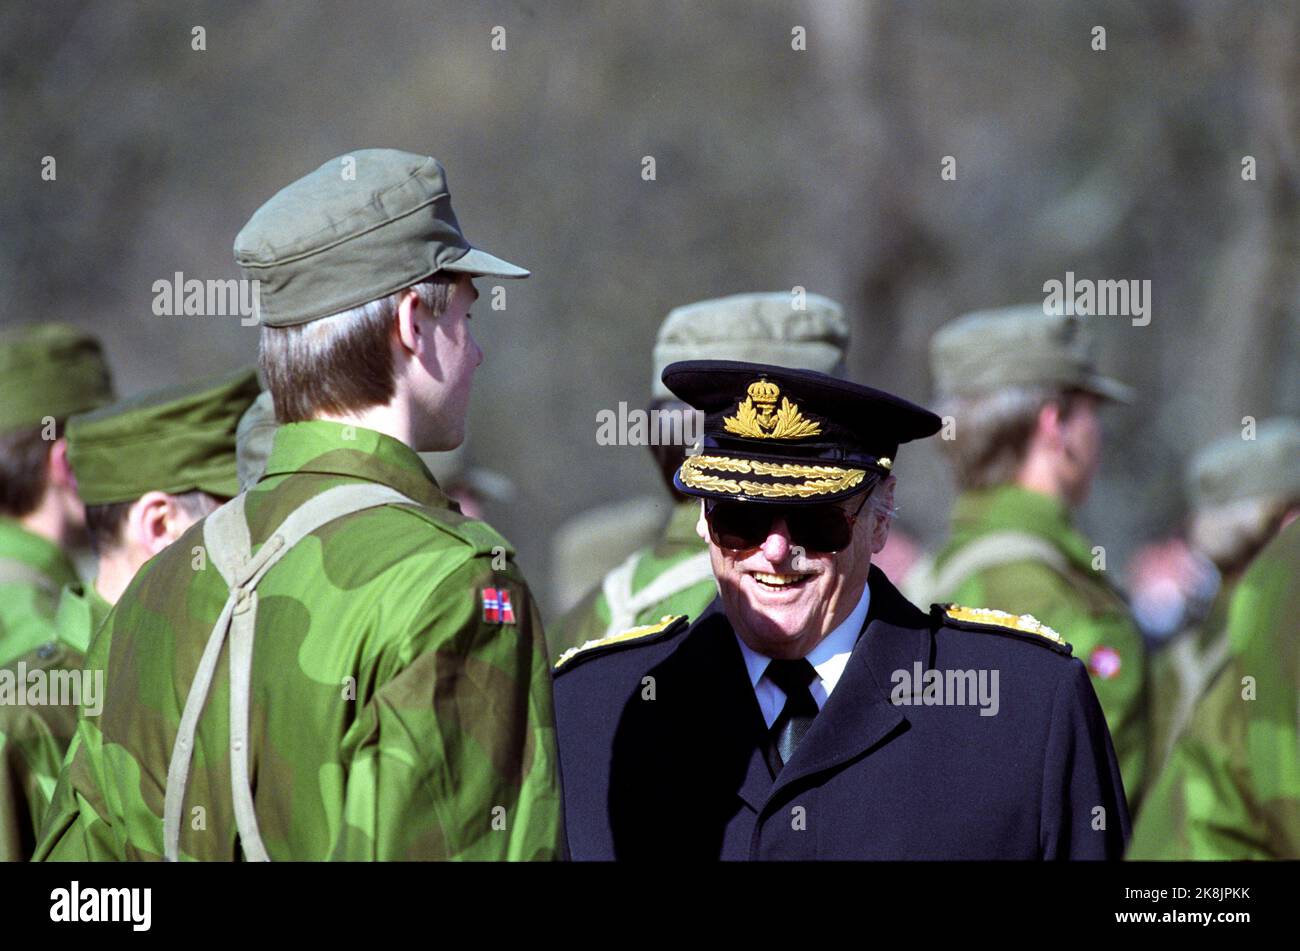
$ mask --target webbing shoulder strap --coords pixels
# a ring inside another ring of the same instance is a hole
[[[254,557],[244,509],[246,496],[241,494],[208,516],[203,527],[205,551],[231,591],[205,647],[185,703],[168,770],[164,809],[164,854],[167,861],[179,861],[181,820],[198,722],[208,697],[221,650],[229,633],[231,787],[236,823],[244,854],[249,861],[270,861],[256,822],[248,766],[248,740],[252,658],[258,598],[256,588],[267,572],[302,539],[334,519],[387,504],[419,504],[395,490],[372,483],[338,486],[310,499],[289,515]]]
[[[633,594],[631,588],[633,575],[643,553],[635,553],[606,576],[602,586],[610,611],[611,619],[604,636],[610,636],[627,630],[635,625],[637,616],[646,609],[713,576],[709,552],[706,550],[675,564],[656,577],[642,589]]]
[[[0,584],[20,584],[33,586],[49,594],[58,596],[59,592],[58,586],[39,570],[25,563],[9,557],[0,557]]]
[[[1005,531],[984,535],[962,548],[937,571],[929,583],[931,591],[922,601],[938,602],[950,597],[970,576],[990,568],[1019,561],[1036,561],[1044,563],[1062,574],[1069,569],[1069,561],[1056,547],[1043,538],[1023,532]]]

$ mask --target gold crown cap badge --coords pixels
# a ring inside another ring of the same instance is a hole
[[[746,399],[738,404],[735,415],[724,417],[724,428],[728,432],[745,437],[763,439],[799,439],[821,434],[820,423],[805,418],[797,405],[781,395],[779,385],[765,379],[759,379],[748,386]]]

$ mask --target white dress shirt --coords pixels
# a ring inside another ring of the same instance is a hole
[[[855,645],[868,613],[870,594],[869,586],[864,585],[863,595],[848,618],[822,640],[806,657],[818,676],[808,688],[820,711],[839,680]],[[784,707],[786,696],[783,690],[764,674],[771,658],[755,651],[736,635],[756,697],[769,730]]]

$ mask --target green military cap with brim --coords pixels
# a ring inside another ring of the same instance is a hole
[[[663,370],[671,363],[689,360],[733,360],[810,370],[842,376],[850,329],[841,304],[820,294],[807,294],[799,298],[789,292],[741,293],[684,305],[670,311],[659,330],[654,349],[653,396],[659,399],[673,398],[662,379]]]
[[[442,272],[510,278],[526,278],[530,272],[469,244],[453,212],[444,167],[432,157],[391,149],[364,149],[336,158],[278,192],[255,212],[234,241],[234,256],[246,279],[258,281],[260,323],[276,327],[296,325],[329,316],[380,299]]]
[[[1248,439],[1240,432],[1215,441],[1195,453],[1187,466],[1186,479],[1189,498],[1196,509],[1213,508],[1246,498],[1274,497],[1290,500],[1300,499],[1300,421],[1286,416],[1260,421],[1254,428],[1254,439]]]
[[[1047,386],[1062,390],[1081,390],[1115,402],[1130,403],[1134,393],[1129,386],[1098,373],[1095,356],[1095,334],[1087,322],[1098,318],[1045,312],[1044,304],[1038,303],[971,312],[947,324],[932,336],[930,344],[930,363],[937,396],[942,399],[985,395],[1008,387]]]
[[[138,395],[92,412],[71,417],[67,425],[68,458],[77,480],[79,495],[87,506],[133,501],[153,490],[175,495],[199,490],[224,499],[239,494],[236,460],[236,432],[239,421],[260,393],[256,375],[251,369],[215,379]]]
[[[276,418],[272,394],[268,391],[263,391],[239,420],[236,431],[236,447],[238,480],[241,490],[247,490],[259,481],[264,473],[279,424]]]
[[[60,419],[101,406],[113,400],[111,376],[100,344],[97,339],[72,327],[56,323],[40,323],[0,332],[0,434],[40,424],[47,418]]]

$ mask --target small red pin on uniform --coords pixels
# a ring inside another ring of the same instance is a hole
[[[1119,674],[1121,667],[1121,658],[1119,652],[1112,647],[1102,645],[1095,648],[1089,656],[1088,669],[1095,676],[1102,680],[1110,680]]]

